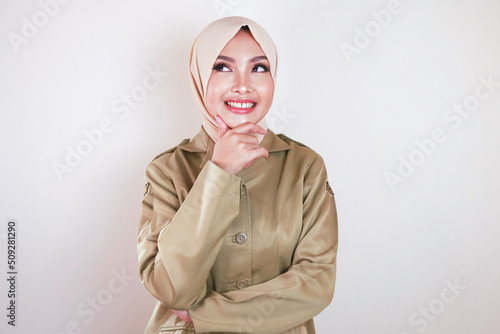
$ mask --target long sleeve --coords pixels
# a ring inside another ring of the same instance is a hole
[[[268,281],[242,289],[221,293],[209,290],[201,301],[190,308],[189,312],[193,320],[197,333],[222,332],[282,333],[309,320],[319,313],[331,302],[334,291],[336,272],[336,258],[338,238],[337,215],[334,196],[327,183],[327,173],[322,159],[318,154],[304,175],[302,212],[302,225],[300,237],[293,256],[292,263],[288,271]]]
[[[167,177],[153,161],[146,170],[146,192],[144,197],[138,239],[138,249],[139,271],[141,282],[155,298],[168,308],[177,309],[187,309],[203,299],[207,291],[206,282],[213,264],[223,241],[223,237],[232,220],[238,215],[239,209],[241,179],[224,171],[209,161],[198,176],[182,204],[176,191],[174,179]]]

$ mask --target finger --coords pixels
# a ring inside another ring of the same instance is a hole
[[[192,320],[188,312],[184,310],[172,310],[173,313],[177,315],[180,319],[186,322],[192,322]]]
[[[218,124],[218,132],[217,139],[220,139],[228,130],[228,126],[220,116],[216,115],[215,117]]]
[[[264,129],[256,124],[249,122],[243,124],[232,129],[233,132],[242,134],[247,133],[256,133],[264,135],[266,133],[266,129]]]
[[[237,143],[245,143],[250,144],[256,146],[253,148],[257,148],[259,145],[258,138],[254,135],[246,133],[242,134],[238,133],[233,135],[232,134],[235,145]]]
[[[260,150],[262,154],[261,156],[265,158],[266,159],[270,158],[269,157],[269,151],[266,150],[268,149],[263,148],[261,148],[257,150]]]
[[[249,167],[255,160],[256,159],[260,157],[263,157],[267,159],[269,156],[269,152],[264,148],[256,148],[258,149],[254,149],[247,151],[249,152],[247,158],[250,158],[250,160],[243,168],[245,169]]]
[[[248,159],[249,157],[251,162],[260,157],[263,157],[267,159],[269,156],[269,152],[264,148],[259,148],[251,150],[250,150],[248,154]]]

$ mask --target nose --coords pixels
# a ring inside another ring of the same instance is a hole
[[[240,72],[235,74],[234,83],[232,88],[232,92],[243,94],[245,94],[251,92],[251,80],[248,74]]]

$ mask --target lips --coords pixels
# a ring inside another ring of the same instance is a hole
[[[224,102],[225,105],[228,110],[234,113],[241,114],[245,114],[250,112],[254,110],[257,104],[255,101],[249,100],[229,100]]]

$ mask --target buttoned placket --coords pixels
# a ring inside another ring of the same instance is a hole
[[[241,181],[240,190],[240,214],[238,218],[238,226],[241,227],[237,233],[233,235],[232,240],[235,243],[240,247],[248,248],[246,253],[245,251],[245,258],[240,260],[243,261],[245,268],[245,274],[232,285],[236,289],[241,289],[245,288],[251,284],[252,253],[251,247],[251,220],[249,207],[250,205],[247,187],[245,183]]]
[[[226,240],[232,243],[236,246],[235,253],[240,263],[237,270],[238,274],[233,280],[228,282],[233,289],[242,289],[252,285],[253,252],[251,231],[252,227],[251,221],[250,202],[250,198],[248,188],[245,182],[262,173],[270,167],[265,158],[259,157],[253,161],[250,167],[244,169],[236,175],[241,177],[240,194],[240,212],[238,216],[232,224],[234,228]],[[211,160],[215,143],[204,133],[204,135],[207,145],[206,153],[199,167],[203,168],[207,162]],[[290,149],[284,142],[274,142],[270,145],[274,145],[273,149],[269,149],[270,152]]]

